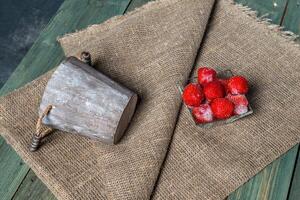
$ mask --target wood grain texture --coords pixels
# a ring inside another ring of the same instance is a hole
[[[17,192],[12,199],[15,200],[36,200],[34,199],[41,200],[53,200],[57,199],[55,197],[44,185],[37,177],[34,173],[33,171],[29,171],[29,172],[26,177],[21,184]]]
[[[296,165],[294,172],[293,177],[291,184],[290,191],[288,198],[288,200],[299,200],[300,198],[300,154],[298,150],[298,153]]]
[[[1,51],[0,60],[0,89],[9,77],[9,76],[17,66],[20,62],[39,35],[39,34],[45,27],[51,18],[55,13],[63,1],[64,0],[42,0],[44,1],[36,0],[10,0],[8,1],[4,0],[0,0],[0,53]]]
[[[41,117],[49,105],[53,107],[47,116],[43,118],[43,124],[59,130],[88,137],[109,144],[116,144],[123,135],[134,113],[137,101],[137,95],[87,64],[74,57],[68,57],[57,67],[48,82],[43,95],[39,111]]]
[[[113,16],[120,14],[122,14],[127,7],[130,0],[77,0],[66,0],[62,5],[55,16],[44,30],[23,59],[17,68],[2,88],[1,87],[0,94],[2,95],[16,88],[18,88],[36,78],[50,69],[58,65],[62,60],[64,55],[62,50],[57,41],[57,38],[67,33],[73,32],[85,28],[89,25],[93,24],[100,23]]]
[[[298,0],[289,0],[288,3],[285,15],[282,22],[282,26],[284,26],[286,30],[292,31],[293,32],[297,34],[300,34],[300,1]]]
[[[0,31],[1,38],[0,39],[0,49],[1,53],[0,60],[0,87],[5,83],[1,81],[7,80],[8,76],[21,60],[38,36],[40,32],[47,24],[50,19],[59,7],[62,1],[63,0],[47,0],[42,2],[38,0],[26,0],[22,1],[14,0],[4,2],[3,0],[0,7],[1,18],[0,23],[1,24]],[[4,139],[0,137],[0,199],[11,199],[20,184],[27,173],[29,169],[11,147],[5,143]]]
[[[265,16],[266,14],[267,18],[268,18],[272,20],[272,23],[279,24],[283,16],[286,4],[288,0],[235,0],[236,2],[241,4],[245,6],[247,6],[253,10],[257,11],[258,16]]]
[[[228,197],[228,200],[282,200],[286,199],[288,195],[290,182],[292,178],[295,161],[297,153],[299,146],[297,145],[292,148],[289,152],[285,154],[268,166],[263,170],[238,189]]]
[[[29,169],[29,168],[15,152],[4,140],[3,138],[0,138],[0,199],[2,200],[11,199],[14,195],[14,194],[17,190],[20,184],[26,175]]]
[[[40,35],[12,75],[0,91],[0,95],[3,95],[8,92],[19,87],[41,75],[57,65],[63,59],[64,55],[62,49],[56,41],[56,38],[70,32],[84,28],[91,24],[100,23],[115,15],[123,14],[131,0],[65,0],[46,28],[42,31]],[[29,170],[28,166],[23,164],[23,163],[19,157],[7,144],[2,142],[0,146],[1,148],[0,161],[0,190],[1,200],[8,200],[12,197]],[[33,188],[31,190],[41,191],[47,190],[43,184],[41,187]],[[23,192],[26,187],[22,187],[17,191],[16,195]],[[23,199],[42,199],[33,197],[32,198],[24,197]],[[18,165],[21,161],[23,165]],[[19,199],[23,198],[19,195]]]

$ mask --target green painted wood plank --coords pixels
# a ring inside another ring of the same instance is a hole
[[[299,148],[297,159],[296,166],[297,167],[295,167],[293,179],[291,183],[290,191],[288,200],[299,200],[300,198],[300,152],[299,154],[300,150]]]
[[[259,16],[260,16],[268,14],[268,16],[267,17],[272,20],[272,22],[276,24],[280,24],[281,19],[284,13],[285,7],[288,0],[235,0],[236,2],[249,7],[253,10],[257,11],[258,15]]]
[[[56,15],[42,32],[39,37],[28,52],[19,65],[0,91],[1,96],[2,95],[14,89],[19,87],[43,74],[60,63],[63,57],[63,51],[56,41],[57,37],[86,27],[91,24],[100,23],[113,16],[120,14],[122,14],[127,7],[130,0],[66,0],[59,9]]]
[[[14,151],[9,145],[7,145],[3,138],[0,138],[0,192],[0,196],[2,200],[11,199],[18,188],[19,184],[21,183],[23,179],[26,175],[29,169],[28,167]]]
[[[61,0],[59,0],[40,2],[36,0],[31,1],[27,0],[19,2],[15,0],[8,2],[0,8],[2,21],[0,23],[2,27],[0,31],[2,37],[0,51],[2,51],[0,62],[0,80],[0,84],[2,88],[1,80],[6,80],[6,77],[14,67],[15,68],[37,37],[39,33],[48,22],[50,18],[56,11],[59,7]],[[21,159],[10,146],[6,144],[3,138],[0,138],[0,199],[11,199],[18,187],[29,170],[29,167],[23,163]],[[16,48],[7,48],[12,45]]]
[[[283,19],[282,26],[284,26],[286,30],[289,30],[297,34],[300,34],[300,1],[298,0],[289,0],[285,15]]]
[[[299,144],[292,148],[292,149],[268,166],[263,170],[238,189],[228,197],[228,200],[285,200],[288,195],[290,182],[292,178],[294,166],[299,146]]]
[[[29,82],[57,65],[63,59],[63,51],[56,41],[56,38],[70,32],[84,28],[91,24],[100,23],[115,15],[122,14],[131,0],[66,0],[61,6],[57,13],[40,35],[36,41],[21,62],[15,71],[0,91],[0,95],[2,95]],[[28,166],[24,165],[21,160],[13,150],[6,144],[2,142],[1,147],[1,153],[0,158],[2,159],[0,165],[0,191],[1,199],[5,200],[11,199],[12,196],[16,191],[29,170]],[[23,185],[29,182],[25,180],[16,194],[22,193],[23,188],[28,188]],[[34,188],[37,190],[41,190],[41,186],[40,188]],[[22,166],[18,164],[22,162]]]
[[[34,173],[33,171],[29,171],[29,172],[24,180],[20,186],[20,187],[17,193],[14,195],[13,200],[38,200],[53,200],[57,199],[55,197],[50,191],[37,177]]]
[[[46,26],[50,19],[55,13],[60,6],[64,0],[21,0],[0,0],[0,53],[1,51],[0,60],[0,89],[20,62],[39,35],[42,29]]]

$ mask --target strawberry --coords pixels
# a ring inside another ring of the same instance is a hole
[[[216,78],[217,74],[215,70],[207,67],[200,67],[198,70],[198,83],[200,84],[204,84],[214,81]]]
[[[234,104],[232,102],[225,98],[217,98],[213,100],[210,105],[211,107],[212,113],[213,111],[213,116],[217,118],[218,119],[226,119],[232,116],[234,111]]]
[[[193,83],[189,83],[184,89],[182,96],[184,103],[189,106],[200,106],[201,102],[203,101],[204,97],[202,89],[200,85]]]
[[[210,101],[216,98],[221,98],[225,96],[225,90],[222,84],[218,81],[212,81],[214,82],[210,82],[204,85],[204,89],[203,91],[205,96],[208,101]]]
[[[245,113],[248,112],[248,107],[249,103],[245,95],[233,95],[229,94],[225,97],[228,99],[235,105],[234,112],[235,114],[240,115]]]
[[[192,110],[192,113],[196,122],[199,123],[203,123],[212,122],[213,120],[213,116],[212,111],[209,104],[202,104],[198,107],[194,107]]]
[[[228,89],[231,94],[245,94],[247,93],[249,88],[248,83],[248,82],[244,77],[240,76],[234,76],[230,78],[228,82]]]

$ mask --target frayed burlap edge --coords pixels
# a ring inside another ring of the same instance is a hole
[[[68,33],[62,36],[57,37],[57,41],[60,43],[67,37],[76,37],[77,33],[78,33],[85,31],[87,31],[84,33],[88,34],[90,30],[96,31],[94,30],[96,30],[100,32],[104,31],[108,29],[116,26],[120,24],[128,18],[133,16],[143,11],[148,11],[153,10],[159,8],[167,7],[168,6],[170,2],[175,3],[179,2],[181,0],[154,0],[148,2],[140,7],[136,8],[133,10],[122,15],[118,15],[111,18],[103,22],[104,23],[90,25],[85,28],[80,30],[76,30],[76,31],[72,33]],[[90,28],[91,28],[93,29],[89,29]]]
[[[249,7],[239,3],[237,3],[233,0],[226,0],[232,5],[236,7],[248,16],[255,20],[259,24],[265,29],[272,32],[274,34],[281,36],[284,42],[285,42],[298,48],[300,47],[300,43],[296,41],[300,36],[290,31],[285,30],[285,27],[272,23],[271,19],[267,18],[268,14],[259,17],[257,11],[256,11]],[[100,31],[104,31],[113,25],[115,26],[121,23],[129,17],[133,16],[137,13],[142,12],[140,11],[147,10],[156,9],[157,7],[166,6],[171,2],[175,3],[180,0],[155,0],[147,3],[140,7],[134,9],[134,10],[124,14],[125,15],[118,15],[111,18],[100,24],[96,24],[88,26],[88,27],[81,30],[76,30],[75,32],[66,34],[57,38],[58,43],[62,42],[65,37],[75,37],[77,32],[79,33],[91,27],[96,28]]]
[[[299,37],[300,36],[290,31],[285,30],[285,27],[272,23],[272,20],[268,18],[268,14],[264,15],[263,15],[259,17],[257,11],[256,11],[249,7],[239,3],[234,2],[234,0],[228,0],[231,4],[235,6],[239,9],[244,13],[253,19],[265,29],[272,32],[274,34],[281,36],[284,42],[288,43],[288,44],[298,48],[300,47],[300,43],[296,41]]]

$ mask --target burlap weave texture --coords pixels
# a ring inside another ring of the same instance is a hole
[[[34,155],[28,152],[27,147],[34,129],[39,101],[51,72],[34,82],[2,99],[0,105],[0,127],[1,133],[53,192],[60,199],[149,199],[151,194],[154,199],[222,199],[260,170],[299,141],[299,122],[294,116],[299,115],[299,82],[300,74],[298,65],[300,52],[298,48],[265,25],[259,23],[240,8],[225,0],[218,1],[213,11],[214,1],[196,0],[181,1],[177,0],[161,0],[150,4],[124,17],[118,17],[100,25],[94,25],[85,30],[72,34],[60,39],[66,55],[75,55],[84,50],[91,52],[94,65],[104,73],[138,93],[141,101],[129,129],[119,145],[113,146],[106,145],[78,136],[57,132],[49,138],[42,148]],[[247,76],[253,86],[251,93],[251,103],[256,114],[235,123],[206,130],[194,126],[186,109],[181,109],[181,103],[176,84],[184,85],[195,65],[217,66],[218,69],[230,68],[233,72]],[[167,153],[166,162],[162,164]]]

